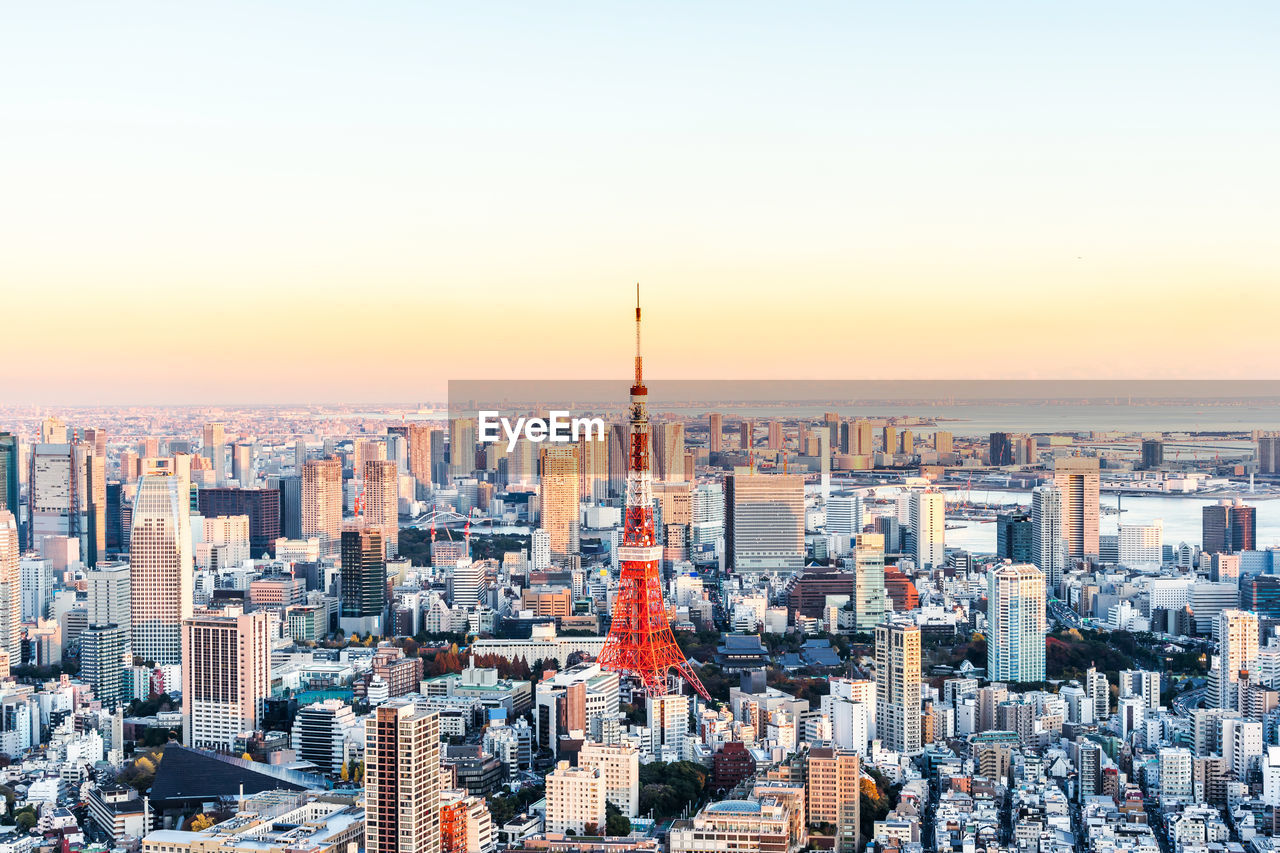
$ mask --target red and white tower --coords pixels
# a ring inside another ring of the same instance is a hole
[[[655,537],[649,452],[650,427],[647,411],[647,390],[643,382],[640,343],[641,313],[637,286],[635,377],[630,392],[629,455],[623,541],[619,549],[620,584],[613,608],[611,628],[598,660],[601,668],[639,679],[647,696],[660,696],[668,693],[668,671],[674,668],[704,699],[710,697],[678,647],[668,620],[660,575],[662,551]]]

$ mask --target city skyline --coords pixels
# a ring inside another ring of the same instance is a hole
[[[640,279],[653,322],[651,375],[730,377],[1269,377],[1267,318],[1278,304],[1271,233],[1280,181],[1273,157],[1280,131],[1266,104],[1277,61],[1268,39],[1280,14],[1272,5],[1087,4],[1058,9],[995,5],[965,10],[934,2],[923,8],[825,4],[802,12],[756,4],[666,9],[670,16],[614,7],[537,9],[507,4],[482,21],[464,11],[402,5],[383,18],[315,7],[224,7],[218,15],[84,7],[77,16],[27,6],[9,18],[0,69],[25,83],[0,95],[6,195],[19,202],[0,211],[7,242],[0,269],[14,317],[0,352],[14,364],[39,351],[41,370],[9,376],[6,397],[49,404],[279,400],[281,383],[298,399],[420,399],[424,380],[527,374],[532,352],[542,373],[584,379],[628,358],[613,321]],[[1107,338],[1107,346],[1045,346],[1050,328]],[[816,323],[856,330],[860,350],[849,353],[846,334],[813,334]],[[1211,350],[1184,342],[1223,327]],[[471,331],[482,324],[504,347],[489,347]]]

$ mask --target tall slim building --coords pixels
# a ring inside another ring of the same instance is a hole
[[[768,428],[767,445],[768,449],[776,451],[783,449],[783,426],[781,421],[774,420],[769,423]]]
[[[710,453],[718,453],[722,451],[723,431],[723,415],[720,413],[709,413],[709,435],[708,448]]]
[[[858,632],[869,632],[882,622],[888,608],[885,583],[884,535],[875,533],[861,533],[856,536],[854,551],[855,577],[855,624]]]
[[[184,746],[227,751],[234,748],[237,735],[258,729],[263,701],[271,694],[270,613],[264,609],[248,614],[234,607],[221,612],[201,613],[182,622],[182,701]]]
[[[608,439],[597,439],[594,435],[581,437],[577,444],[579,463],[579,495],[583,501],[596,504],[603,504],[608,501],[610,480],[608,452],[609,444]]]
[[[183,493],[183,481],[172,474],[147,474],[140,479],[132,509],[129,550],[131,570],[131,624],[134,654],[161,665],[181,663],[181,622],[193,614],[193,559],[189,496]]]
[[[439,806],[441,784],[439,716],[435,711],[418,710],[411,701],[395,699],[376,707],[366,720],[365,771],[365,848],[368,853],[441,853],[441,836]]]
[[[933,437],[934,451],[941,455],[950,454],[954,452],[954,441],[953,432],[939,430],[934,432]]]
[[[18,527],[20,545],[25,544],[25,539],[19,506],[20,498],[20,487],[21,441],[17,435],[7,432],[0,432],[0,510],[7,510],[11,512]]]
[[[1061,583],[1066,561],[1066,544],[1062,518],[1062,494],[1056,486],[1045,485],[1034,488],[1031,494],[1032,501],[1031,510],[1032,537],[1030,561],[1045,575],[1048,593],[1055,596]]]
[[[476,420],[471,418],[452,418],[449,423],[449,452],[450,456],[449,473],[452,478],[469,477],[476,468],[476,450],[478,437]]]
[[[80,678],[92,687],[95,699],[101,702],[104,708],[115,709],[124,702],[123,678],[125,667],[131,663],[131,640],[127,629],[114,624],[89,625],[80,635]]]
[[[744,419],[740,424],[739,431],[739,444],[741,449],[745,451],[749,450],[753,447],[754,441],[754,424],[749,420]]]
[[[119,625],[127,631],[131,630],[132,609],[131,584],[131,568],[127,562],[102,564],[86,571],[87,593],[87,617],[89,626],[102,625]]]
[[[1063,536],[1067,544],[1066,556],[1072,558],[1094,556],[1100,554],[1099,539],[1099,512],[1100,478],[1098,458],[1089,457],[1062,457],[1055,460],[1054,483],[1061,493]]]
[[[1237,498],[1233,500],[1224,499],[1202,508],[1202,551],[1207,554],[1230,553],[1256,549],[1256,508]]]
[[[363,467],[364,495],[363,501],[364,521],[365,526],[377,528],[381,532],[388,559],[398,557],[399,517],[399,479],[396,462],[388,460],[366,460]]]
[[[996,519],[997,535],[996,558],[1009,560],[1015,563],[1033,562],[1034,525],[1030,514],[1019,509],[1011,512],[998,514]]]
[[[1045,680],[1046,621],[1045,576],[1032,564],[1008,564],[995,567],[988,574],[988,679],[1000,682],[1037,682]]]
[[[680,422],[660,422],[651,424],[651,466],[653,473],[653,479],[657,482],[681,481],[685,479],[683,466],[685,453],[684,424]]]
[[[896,453],[898,445],[897,428],[892,425],[886,424],[881,431],[881,441],[883,453],[891,455]]]
[[[251,485],[253,481],[253,445],[249,443],[238,443],[233,447],[232,462],[232,476],[242,488]]]
[[[344,530],[341,535],[341,581],[340,625],[345,633],[353,632],[383,636],[383,622],[386,605],[386,560],[381,530],[374,528]]]
[[[725,517],[726,563],[738,572],[789,573],[803,569],[805,507],[803,478],[797,475],[771,475],[749,473],[728,475],[725,479]]]
[[[914,545],[914,554],[917,567],[926,569],[942,567],[945,561],[945,505],[943,493],[931,490],[912,492],[910,498],[910,520]]]
[[[1143,439],[1141,446],[1141,464],[1144,469],[1152,470],[1160,468],[1163,464],[1163,442],[1158,439]]]
[[[322,556],[337,556],[340,549],[342,513],[342,463],[335,457],[309,460],[303,466],[302,481],[301,538],[320,538]]]
[[[998,467],[1014,465],[1013,448],[1009,433],[1002,432],[993,432],[989,434],[988,453],[990,465]]]
[[[19,533],[15,513],[0,509],[0,648],[7,653],[9,665],[16,666],[21,662],[22,637],[21,626],[22,595],[21,582]]]
[[[1259,635],[1259,621],[1256,613],[1224,608],[1218,615],[1218,668],[1216,674],[1216,695],[1210,695],[1215,707],[1225,709],[1236,709],[1238,701],[1238,690],[1237,686],[1240,670],[1258,657]]]
[[[877,732],[887,748],[909,755],[918,754],[922,749],[921,718],[921,661],[920,628],[913,624],[897,624],[887,623],[876,626],[875,633],[876,674],[876,718]]]
[[[204,425],[203,434],[202,455],[212,461],[214,457],[214,448],[225,444],[225,424],[221,422],[211,422]]]
[[[544,444],[541,454],[541,526],[550,536],[552,559],[565,559],[579,553],[580,499],[578,446],[574,444]]]
[[[855,420],[852,426],[850,445],[850,452],[856,455],[870,456],[874,452],[873,441],[874,430],[871,422],[864,420]]]

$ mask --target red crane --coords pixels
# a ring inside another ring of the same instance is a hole
[[[611,628],[598,660],[600,668],[638,679],[647,696],[661,696],[669,693],[668,674],[673,668],[704,698],[711,699],[679,648],[669,623],[660,578],[661,547],[656,543],[652,505],[652,486],[649,459],[650,426],[647,411],[647,389],[643,383],[640,344],[640,320],[639,287],[637,283],[635,377],[630,393],[629,457],[623,539],[617,554],[620,565],[620,582],[612,613]]]

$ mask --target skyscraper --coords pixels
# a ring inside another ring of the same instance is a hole
[[[383,621],[386,604],[386,560],[381,530],[374,528],[343,530],[341,536],[341,585],[340,624],[344,633],[359,633],[383,636]]]
[[[803,479],[797,475],[772,475],[748,473],[728,475],[725,479],[726,537],[726,564],[739,572],[791,573],[803,569],[805,504]]]
[[[888,455],[896,453],[898,447],[897,428],[891,424],[887,424],[882,427],[881,443],[883,452]]]
[[[996,520],[997,536],[996,557],[1018,563],[1033,562],[1034,525],[1030,514],[1019,509],[1011,512],[998,514]]]
[[[363,467],[364,495],[363,499],[364,525],[378,529],[382,535],[387,557],[392,559],[398,555],[399,524],[399,479],[396,462],[388,460],[366,460]]]
[[[439,801],[441,784],[439,719],[436,712],[417,709],[411,701],[395,699],[376,707],[366,720],[365,770],[365,846],[367,853],[441,853]]]
[[[934,432],[933,437],[934,450],[940,455],[950,454],[954,452],[954,440],[952,432],[939,430]]]
[[[1056,486],[1037,486],[1032,491],[1031,520],[1032,528],[1031,561],[1045,575],[1047,588],[1050,595],[1055,595],[1061,583],[1065,567],[1066,545],[1062,523],[1062,494]]]
[[[580,498],[578,446],[574,444],[544,444],[541,453],[541,527],[549,533],[552,559],[565,559],[579,552]]]
[[[22,636],[21,627],[22,593],[21,585],[19,533],[15,513],[0,509],[0,648],[7,653],[9,666],[17,666],[21,661]]]
[[[238,443],[233,447],[232,464],[232,475],[241,487],[246,487],[251,485],[253,481],[253,445],[249,443]]]
[[[1045,679],[1046,620],[1045,577],[1033,564],[1007,564],[995,567],[988,574],[988,679],[1000,682],[1039,682]]]
[[[11,511],[18,526],[20,546],[24,541],[19,505],[20,495],[21,440],[18,436],[8,432],[0,432],[0,509]]]
[[[193,613],[193,559],[189,496],[183,493],[183,481],[172,474],[147,474],[141,478],[133,504],[130,537],[132,643],[134,654],[163,665],[181,663],[181,622]]]
[[[332,458],[309,460],[303,465],[302,482],[302,515],[301,538],[318,537],[321,542],[321,553],[325,556],[337,556],[340,549],[342,510],[342,472],[340,460]]]
[[[1258,656],[1259,636],[1258,614],[1234,609],[1223,609],[1218,616],[1218,667],[1211,675],[1211,682],[1210,699],[1218,709],[1236,709],[1238,701],[1237,683],[1240,671]]]
[[[1160,468],[1163,464],[1163,442],[1158,439],[1143,439],[1141,446],[1141,464],[1144,469],[1150,470]]]
[[[709,440],[708,444],[709,452],[714,453],[718,453],[722,451],[723,430],[723,415],[720,413],[709,413]]]
[[[1004,432],[993,432],[989,434],[988,450],[989,462],[993,467],[1008,466],[1014,464],[1012,443],[1009,434]]]
[[[609,499],[609,482],[610,478],[608,457],[609,443],[607,439],[598,439],[593,434],[581,438],[577,444],[579,463],[579,493],[582,500],[590,503],[603,504]]]
[[[882,622],[887,608],[885,580],[884,535],[874,533],[861,533],[856,536],[854,551],[855,579],[855,624],[858,632],[869,632]]]
[[[1237,552],[1256,549],[1256,508],[1237,498],[1233,500],[1223,499],[1214,504],[1202,507],[1202,551],[1208,554]]]
[[[875,633],[876,674],[876,718],[877,732],[888,749],[911,755],[918,754],[922,749],[921,722],[921,651],[919,627],[913,624],[886,623],[876,626]]]
[[[476,467],[477,425],[474,418],[452,418],[449,423],[449,452],[450,456],[449,473],[453,479],[470,476]]]
[[[1061,493],[1061,510],[1063,536],[1067,545],[1066,556],[1075,558],[1099,555],[1099,509],[1100,479],[1098,458],[1089,457],[1062,457],[1055,460],[1054,483]]]
[[[867,420],[855,420],[852,426],[852,434],[850,451],[855,455],[861,455],[870,456],[873,452],[873,425]]]
[[[910,520],[914,545],[914,556],[917,567],[928,569],[942,567],[945,560],[945,506],[944,497],[941,492],[930,490],[912,492],[910,498]]]
[[[750,450],[753,446],[753,435],[754,427],[750,420],[745,419],[740,423],[739,436],[739,442],[741,449],[745,451]]]
[[[271,687],[270,615],[266,609],[247,614],[234,606],[224,611],[204,613],[184,620],[182,626],[182,702],[184,746],[229,751],[233,749],[238,735],[258,728],[263,701],[269,696]]]

